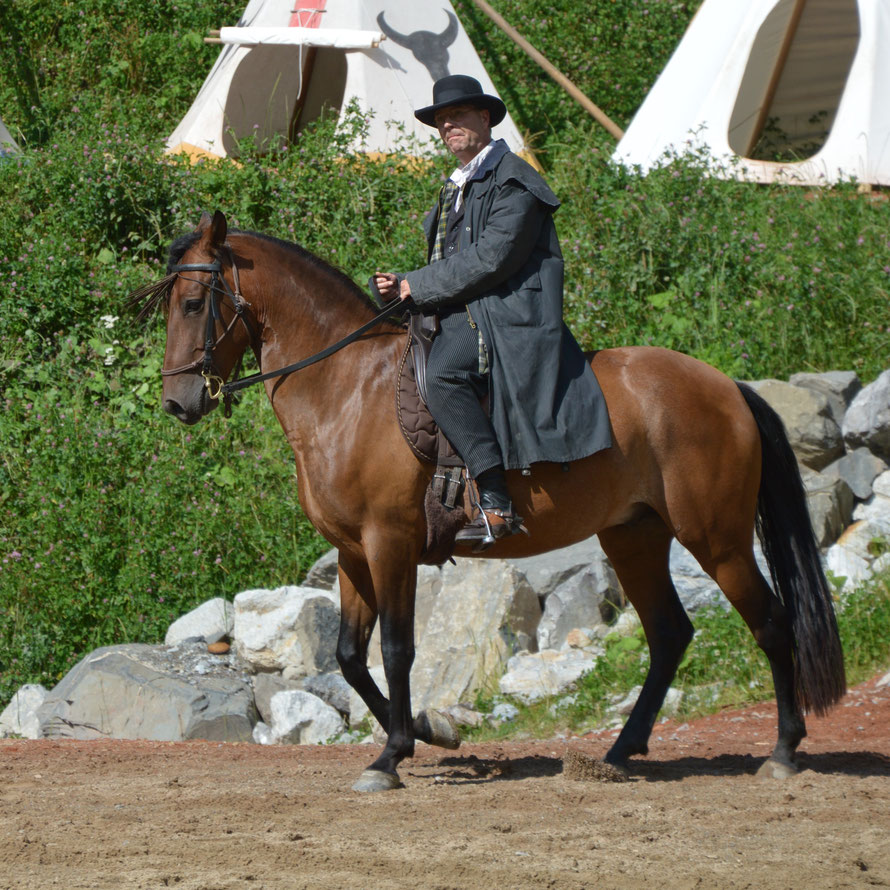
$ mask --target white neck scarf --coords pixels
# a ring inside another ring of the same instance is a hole
[[[459,188],[454,205],[455,212],[459,211],[462,204],[463,196],[463,189],[466,184],[478,170],[494,145],[492,140],[473,158],[466,164],[454,170],[450,178]]]

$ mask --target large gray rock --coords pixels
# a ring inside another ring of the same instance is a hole
[[[882,473],[889,469],[887,463],[865,447],[859,447],[848,453],[822,470],[823,475],[832,478],[841,478],[847,483],[855,497],[860,500],[866,500],[872,495],[874,480]]]
[[[250,741],[256,717],[253,695],[247,678],[234,671],[230,656],[209,656],[203,644],[172,647],[129,644],[98,649],[88,655],[70,671],[50,693],[37,711],[43,736],[83,739],[105,738],[174,741],[197,739],[221,741]]]
[[[862,382],[854,371],[830,371],[820,373],[803,372],[794,374],[789,378],[789,382],[793,385],[811,389],[826,396],[833,419],[840,427],[847,409],[854,398],[862,388]]]
[[[326,742],[343,732],[346,727],[342,718],[336,710],[310,693],[298,690],[277,692],[271,699],[272,722],[270,726],[275,740],[281,743],[310,745]]]
[[[309,570],[302,586],[330,590],[334,588],[338,580],[338,553],[337,549],[332,549],[319,558]]]
[[[344,715],[349,715],[350,705],[351,687],[340,673],[333,672],[306,678],[302,682],[302,689],[316,696]]]
[[[560,694],[570,689],[582,675],[595,668],[597,654],[581,650],[566,649],[561,651],[547,650],[536,653],[519,653],[508,660],[506,673],[498,680],[501,694],[513,696],[527,703],[546,697]]]
[[[542,602],[555,590],[574,576],[594,565],[600,565],[608,561],[597,537],[593,536],[570,546],[531,557],[511,559],[507,561],[521,572],[538,595]]]
[[[209,644],[231,635],[234,623],[234,605],[222,598],[214,598],[204,603],[173,622],[167,630],[164,644],[171,646],[190,638],[201,637]]]
[[[840,427],[833,417],[828,397],[820,392],[777,380],[756,381],[751,384],[780,416],[786,428],[791,445],[800,462],[813,469],[820,470],[843,454],[844,448]]]
[[[601,558],[590,563],[561,583],[546,597],[543,613],[537,629],[537,649],[559,649],[565,644],[568,633],[576,628],[593,627],[613,619],[623,599],[615,571],[602,553]]]
[[[277,673],[258,673],[251,678],[256,708],[261,720],[267,724],[272,724],[271,700],[273,696],[279,692],[286,691],[293,691],[302,689],[302,681],[298,679],[290,680],[283,677]]]
[[[850,521],[854,505],[854,496],[847,482],[838,475],[833,476],[812,471],[806,471],[802,475],[807,497],[807,505],[815,537],[819,546],[824,548],[836,541]]]
[[[856,506],[853,515],[854,521],[867,520],[879,529],[885,537],[890,537],[890,471],[886,471],[874,480],[873,487],[874,495],[866,501]]]
[[[48,694],[48,690],[40,684],[25,684],[15,693],[7,706],[0,715],[0,738],[15,736],[30,739],[40,739],[40,723],[36,713],[45,700]]]
[[[534,647],[536,629],[541,616],[541,609],[538,597],[523,575],[513,566],[502,560],[480,560],[460,559],[456,565],[446,565],[442,570],[442,590],[436,598],[412,671],[412,703],[415,709],[444,707],[470,699],[485,682],[499,675],[508,658],[517,651]]]
[[[339,615],[335,597],[331,592],[315,588],[289,586],[271,590],[253,590],[240,593],[235,597],[234,650],[251,671],[284,671],[290,679],[336,670],[336,645],[339,628]]]
[[[890,370],[884,372],[874,381],[864,387],[854,399],[846,413],[842,427],[844,439],[849,450],[863,445],[884,460],[890,461]]]

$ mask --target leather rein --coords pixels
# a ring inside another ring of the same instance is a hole
[[[170,376],[195,370],[200,367],[205,386],[211,399],[224,398],[226,415],[230,416],[232,394],[251,385],[289,374],[321,361],[356,340],[399,308],[406,308],[401,300],[397,299],[388,304],[372,319],[340,340],[313,355],[274,371],[254,374],[227,382],[214,370],[213,351],[229,334],[240,319],[247,330],[254,353],[259,361],[258,340],[255,329],[246,310],[250,305],[241,294],[238,269],[231,251],[226,245],[232,270],[234,289],[230,288],[222,274],[222,263],[220,258],[208,263],[190,263],[173,265],[169,269],[170,273],[180,274],[186,272],[209,272],[211,276],[209,283],[196,279],[190,279],[208,290],[209,304],[202,357],[184,365],[169,369],[162,367],[161,376]],[[236,312],[226,326],[220,310],[220,303],[228,295]],[[216,322],[225,325],[221,335],[216,336]],[[236,378],[240,371],[241,359],[239,358],[235,371]]]

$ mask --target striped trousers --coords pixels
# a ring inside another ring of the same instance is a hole
[[[489,375],[479,372],[479,343],[477,330],[471,327],[466,309],[461,306],[443,312],[440,317],[440,330],[433,342],[427,365],[427,387],[428,407],[433,417],[466,465],[471,477],[476,478],[485,471],[504,462],[491,422],[479,402],[489,392]]]

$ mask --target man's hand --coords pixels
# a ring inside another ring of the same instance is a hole
[[[387,301],[391,301],[397,298],[401,300],[406,300],[411,296],[410,287],[407,281],[403,279],[400,287],[398,277],[392,273],[385,273],[375,272],[374,279],[378,291],[382,299]]]

